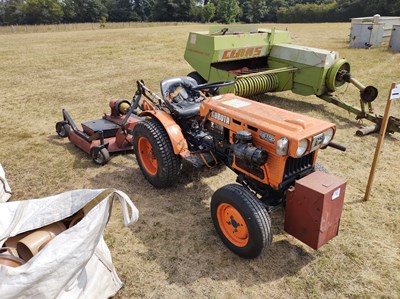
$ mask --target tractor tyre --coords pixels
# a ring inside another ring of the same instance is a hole
[[[106,148],[102,148],[100,149],[96,147],[95,147],[91,149],[90,156],[91,156],[94,163],[100,165],[104,165],[110,160],[110,156],[109,152]]]
[[[194,71],[190,73],[186,76],[190,77],[196,81],[198,85],[204,84],[208,82],[198,73],[199,72]]]
[[[56,131],[59,136],[63,138],[68,137],[69,133],[70,133],[71,129],[69,125],[69,124],[64,121],[61,121],[56,123]]]
[[[146,179],[156,188],[164,188],[172,186],[176,181],[180,171],[181,165],[181,158],[179,155],[175,155],[171,142],[167,133],[161,123],[154,119],[150,119],[139,123],[135,127],[133,131],[134,149],[137,161],[142,172]]]
[[[258,257],[264,249],[270,247],[272,240],[271,221],[266,209],[262,205],[260,201],[244,186],[235,184],[230,184],[219,189],[213,194],[211,202],[211,215],[215,228],[223,242],[230,250],[242,257],[250,259]]]

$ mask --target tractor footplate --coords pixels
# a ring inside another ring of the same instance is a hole
[[[120,127],[114,123],[104,119],[99,119],[97,120],[89,121],[82,124],[83,131],[90,136],[100,131],[104,132],[103,133],[103,137],[105,138],[114,137]]]
[[[206,166],[210,168],[216,166],[218,162],[215,157],[211,152],[206,152],[208,153],[201,153],[193,154],[185,158],[186,162],[187,161],[191,164],[196,168],[202,168],[200,167]]]

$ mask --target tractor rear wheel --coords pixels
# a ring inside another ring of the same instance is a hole
[[[260,255],[263,250],[271,245],[272,241],[271,223],[270,218],[266,210],[258,199],[246,187],[235,184],[230,184],[219,189],[213,194],[211,202],[211,215],[215,228],[225,245],[232,251],[242,257],[247,258],[255,258]]]
[[[71,129],[69,125],[69,124],[64,121],[61,121],[56,123],[56,131],[59,136],[63,138],[68,137],[69,134]]]
[[[173,152],[173,148],[168,135],[163,126],[157,121],[157,120],[152,119],[146,120],[136,125],[133,132],[134,148],[137,161],[142,172],[147,180],[154,186],[158,188],[163,188],[171,186],[175,183],[181,167],[181,158]]]

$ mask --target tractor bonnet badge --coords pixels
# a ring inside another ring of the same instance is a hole
[[[226,116],[214,111],[212,111],[210,115],[210,117],[224,123],[228,125],[230,124],[230,117]]]
[[[318,148],[319,145],[323,142],[324,138],[324,134],[322,133],[319,134],[313,137],[312,144],[310,152]]]
[[[272,144],[274,144],[275,140],[275,136],[272,134],[266,133],[268,132],[261,131],[260,134],[260,138]]]

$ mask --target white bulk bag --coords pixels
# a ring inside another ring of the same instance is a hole
[[[11,190],[9,185],[6,179],[5,174],[5,173],[1,164],[0,165],[0,203],[8,201],[11,196]]]
[[[84,218],[74,226],[66,230],[50,241],[47,245],[25,264],[16,268],[0,265],[0,298],[93,298],[107,298],[114,295],[123,286],[112,263],[110,252],[103,238],[103,232],[110,216],[111,209],[114,198],[119,199],[123,211],[124,225],[130,225],[138,219],[138,211],[129,198],[125,193],[111,189],[87,190],[72,191],[45,198],[29,200],[0,203],[0,246],[2,246],[8,237],[14,236],[20,233],[48,225],[71,216],[83,208],[85,212]]]

